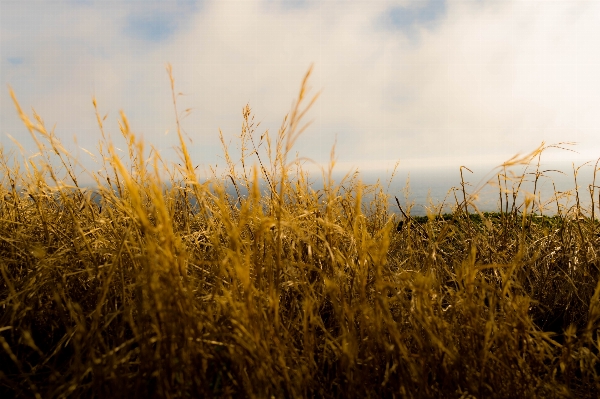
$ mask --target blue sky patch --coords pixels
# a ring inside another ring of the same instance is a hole
[[[22,57],[7,57],[7,61],[10,65],[17,66],[23,64],[24,60]]]
[[[445,0],[430,0],[426,1],[419,1],[417,5],[409,7],[396,7],[391,9],[387,17],[390,25],[395,28],[409,32],[417,25],[429,25],[445,15],[446,9],[446,5]]]
[[[175,18],[166,14],[156,11],[148,14],[138,15],[133,15],[128,18],[126,32],[132,37],[154,42],[159,42],[167,39],[175,32],[177,25]]]
[[[135,7],[127,19],[125,29],[125,33],[131,37],[144,40],[151,42],[161,42],[168,39],[175,33],[185,27],[192,17],[201,7],[203,2],[192,0],[179,0],[175,2],[159,2],[151,1]]]

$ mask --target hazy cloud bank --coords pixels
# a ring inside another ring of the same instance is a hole
[[[174,116],[165,66],[168,61],[173,65],[177,88],[186,95],[180,98],[180,109],[194,109],[182,123],[191,138],[194,161],[207,165],[221,164],[218,127],[234,142],[241,125],[241,109],[249,102],[260,124],[259,133],[268,128],[274,135],[297,93],[302,76],[313,62],[315,67],[311,87],[323,93],[309,117],[315,122],[298,143],[297,151],[321,164],[327,161],[336,136],[338,161],[341,169],[386,170],[398,159],[404,169],[500,163],[518,152],[530,151],[542,142],[578,141],[581,154],[553,153],[555,158],[590,160],[600,156],[598,136],[600,96],[600,36],[596,32],[600,15],[600,2],[594,1],[471,1],[323,1],[85,2],[3,2],[0,6],[0,75],[3,86],[12,85],[25,109],[34,108],[67,144],[76,134],[79,145],[92,151],[99,138],[90,97],[96,96],[102,113],[108,113],[107,129],[118,142],[118,109],[125,110],[133,129],[175,161],[172,148],[176,143]],[[0,141],[6,147],[12,146],[7,133],[32,148],[5,89],[1,96]]]

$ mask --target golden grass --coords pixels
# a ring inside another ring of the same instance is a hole
[[[78,164],[36,114],[33,122],[21,109],[11,90],[17,110],[38,145],[40,156],[20,160],[0,149],[1,184],[0,231],[0,394],[5,397],[451,397],[597,397],[600,393],[600,330],[599,227],[590,210],[573,208],[574,220],[559,206],[555,218],[535,219],[545,208],[529,197],[524,204],[509,203],[509,190],[507,167],[539,157],[544,147],[502,166],[497,176],[501,200],[499,213],[472,215],[476,204],[463,187],[452,216],[416,220],[407,213],[401,230],[380,186],[362,186],[357,176],[348,176],[339,184],[332,183],[331,170],[324,172],[324,187],[315,190],[296,160],[289,160],[290,150],[303,130],[302,117],[317,97],[307,97],[308,70],[295,105],[272,142],[268,133],[256,138],[250,109],[246,106],[241,141],[242,161],[233,163],[225,147],[228,175],[199,183],[177,119],[182,164],[165,183],[160,176],[166,170],[155,151],[150,158],[121,113],[120,129],[128,145],[128,159],[122,160],[104,135],[103,122],[98,113],[104,169],[92,174],[98,186],[95,194],[79,185],[73,164]],[[225,189],[226,180],[249,193],[245,198],[232,198]],[[376,194],[371,204],[362,204],[365,193]],[[259,190],[261,180],[268,191]]]

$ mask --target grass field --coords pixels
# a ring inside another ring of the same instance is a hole
[[[336,184],[325,169],[323,184],[317,187],[290,156],[294,143],[303,130],[302,117],[316,99],[307,94],[308,71],[297,100],[276,136],[254,137],[250,108],[245,108],[240,147],[247,149],[242,160],[231,160],[225,147],[228,171],[200,185],[180,131],[181,166],[172,172],[131,133],[125,114],[121,114],[120,129],[128,144],[128,159],[122,159],[106,137],[101,145],[104,169],[91,175],[97,183],[95,198],[77,182],[76,162],[36,115],[32,121],[15,102],[19,114],[37,142],[41,155],[34,159],[0,152],[0,267],[0,397],[248,397],[254,398],[477,397],[598,397],[600,393],[600,241],[593,182],[591,209],[561,207],[558,196],[552,215],[530,195],[520,204],[510,201],[519,181],[505,182],[507,167],[537,160],[543,148],[501,167],[491,183],[499,184],[499,212],[478,214],[474,200],[458,181],[453,214],[411,218],[409,209],[390,209],[390,197],[380,186],[363,186],[355,174]],[[241,197],[226,194],[225,182],[249,194]],[[371,203],[361,201],[366,194],[374,194]],[[267,191],[259,191],[259,182],[267,184]],[[104,138],[102,117],[97,119]]]

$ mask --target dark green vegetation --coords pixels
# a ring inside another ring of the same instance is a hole
[[[556,217],[530,217],[536,204],[531,199],[495,214],[478,214],[466,193],[451,215],[421,219],[403,215],[404,225],[397,231],[398,218],[388,207],[389,199],[378,186],[363,187],[355,176],[336,184],[326,177],[323,187],[316,191],[287,156],[300,132],[305,83],[298,101],[273,142],[264,134],[268,155],[252,152],[235,165],[225,150],[229,179],[238,188],[249,189],[247,199],[230,198],[217,177],[212,183],[199,184],[180,133],[182,167],[171,174],[169,189],[164,188],[157,155],[149,158],[122,115],[122,133],[129,144],[129,160],[120,159],[107,139],[102,144],[104,170],[96,174],[99,199],[78,186],[73,160],[39,119],[35,124],[17,108],[39,143],[41,157],[9,164],[10,158],[1,152],[0,268],[0,396],[39,397],[391,397],[598,397],[600,393],[600,331],[599,228],[590,209],[558,207]],[[256,149],[250,113],[245,108],[241,147]],[[266,180],[270,191],[258,192],[259,179]],[[362,195],[376,193],[371,204],[362,204]],[[249,158],[255,158],[259,167],[248,168]]]

